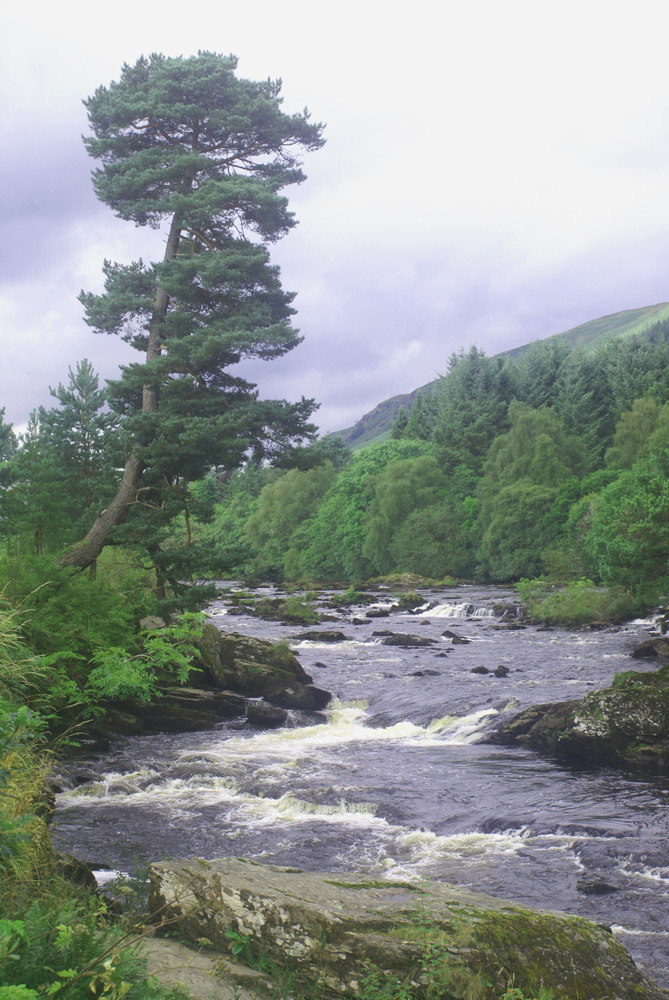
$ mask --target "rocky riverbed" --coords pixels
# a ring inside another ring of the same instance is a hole
[[[311,871],[363,875],[366,879],[408,881],[422,878],[504,898],[522,906],[562,911],[609,925],[649,975],[660,984],[669,985],[669,858],[667,854],[667,777],[659,770],[630,770],[605,760],[587,767],[523,746],[498,746],[485,742],[508,720],[537,705],[586,699],[629,669],[651,676],[658,663],[631,659],[632,650],[652,633],[650,621],[604,630],[577,632],[526,627],[516,616],[513,593],[491,589],[463,588],[421,593],[423,604],[403,611],[391,594],[377,593],[375,607],[323,608],[333,620],[316,627],[340,636],[313,635],[313,628],[265,621],[244,613],[228,614],[233,598],[223,598],[210,608],[213,622],[222,630],[289,645],[316,689],[333,694],[326,708],[285,708],[286,722],[272,729],[259,729],[242,716],[220,720],[201,732],[125,736],[113,742],[109,752],[73,760],[61,780],[56,832],[67,849],[95,864],[128,870],[135,859],[243,857]]]

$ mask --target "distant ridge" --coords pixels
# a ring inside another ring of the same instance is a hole
[[[669,317],[669,303],[665,302],[651,306],[618,312],[587,322],[569,330],[544,338],[539,338],[526,344],[495,355],[517,358],[538,342],[559,339],[573,347],[580,347],[589,350],[618,336],[627,336],[642,333],[653,324]],[[333,435],[342,438],[353,450],[386,440],[390,435],[393,423],[402,407],[409,413],[417,396],[427,391],[434,382],[431,382],[408,393],[397,395],[383,401],[362,417],[353,426],[333,433]]]

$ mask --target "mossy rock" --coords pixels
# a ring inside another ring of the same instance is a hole
[[[579,701],[533,706],[503,724],[489,740],[494,743],[523,745],[583,764],[617,763],[650,766],[655,770],[669,767],[669,666],[664,666],[655,672],[628,671],[617,676],[609,688],[592,692]]]
[[[324,985],[327,995],[344,997],[361,994],[372,963],[381,978],[420,982],[422,964],[430,953],[431,972],[440,977],[444,996],[497,996],[512,984],[530,996],[544,986],[563,1000],[612,997],[618,1000],[667,1000],[667,995],[637,968],[627,951],[606,928],[579,917],[533,910],[456,886],[433,882],[426,886],[338,873],[310,873],[237,859],[197,860],[188,862],[166,862],[151,866],[151,908],[172,918],[186,939],[207,938],[215,948],[228,951],[231,932],[244,937],[253,953],[280,967],[289,967]]]
[[[210,677],[222,688],[250,697],[263,697],[269,702],[282,708],[304,709],[317,711],[325,707],[332,697],[330,693],[312,686],[312,679],[304,670],[295,655],[285,646],[248,636],[220,631],[211,623],[206,623],[199,648],[203,663]]]

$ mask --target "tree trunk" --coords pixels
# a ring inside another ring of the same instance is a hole
[[[93,564],[104,547],[110,529],[125,522],[131,505],[135,502],[140,488],[144,465],[136,456],[130,455],[126,463],[122,481],[115,497],[107,509],[100,514],[84,539],[65,552],[58,562],[62,565],[85,568]],[[169,295],[159,284],[156,289],[148,341],[146,361],[154,360],[161,355],[162,330],[169,303]],[[170,260],[177,256],[183,219],[180,213],[174,213],[163,260]],[[142,412],[156,412],[158,408],[158,385],[146,383],[143,388]]]
[[[62,565],[85,568],[93,564],[106,543],[108,533],[111,528],[122,523],[126,520],[130,507],[135,501],[140,487],[143,465],[139,459],[131,455],[127,460],[121,484],[117,493],[107,509],[101,513],[83,541],[76,544],[65,553],[58,562]]]

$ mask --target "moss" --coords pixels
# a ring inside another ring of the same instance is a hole
[[[419,891],[416,885],[408,882],[390,881],[386,880],[378,881],[373,880],[352,882],[327,879],[323,879],[323,882],[338,887],[355,890],[374,889],[383,889],[390,888],[395,889],[402,888],[414,891]]]

